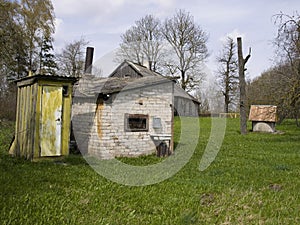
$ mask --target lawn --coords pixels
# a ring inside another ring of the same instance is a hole
[[[139,187],[132,187],[119,184],[110,181],[97,174],[80,156],[72,155],[64,159],[64,163],[57,163],[46,161],[32,163],[19,159],[11,158],[7,153],[13,133],[13,123],[7,122],[0,122],[0,220],[4,224],[159,224],[288,224],[300,224],[300,178],[300,129],[291,121],[286,121],[276,128],[284,134],[266,134],[250,133],[245,136],[239,135],[239,119],[228,119],[226,134],[222,147],[215,160],[210,167],[202,172],[199,171],[199,162],[207,144],[210,133],[210,118],[200,118],[200,138],[195,152],[187,164],[174,176],[160,183]],[[162,160],[152,156],[135,159],[119,159],[129,164],[142,165],[156,163]],[[175,135],[177,138],[180,131],[178,118],[175,127]]]

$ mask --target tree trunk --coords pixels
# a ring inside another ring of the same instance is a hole
[[[183,90],[186,90],[186,84],[185,71],[181,70],[181,76],[182,82],[181,86]]]
[[[239,74],[240,97],[240,131],[243,135],[247,133],[247,123],[246,104],[246,90],[245,71],[245,65],[250,57],[250,53],[244,60],[242,50],[242,41],[241,37],[238,37],[237,40],[238,54]]]
[[[299,109],[295,109],[295,118],[296,126],[299,127],[300,127],[299,114]]]
[[[225,113],[229,113],[229,104],[230,102],[229,97],[229,93],[228,93],[224,95],[225,97],[225,108],[224,109]]]

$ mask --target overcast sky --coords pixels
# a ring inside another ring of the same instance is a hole
[[[212,73],[216,70],[215,59],[222,47],[222,40],[226,35],[231,34],[236,40],[237,35],[242,36],[243,42],[244,55],[248,54],[248,48],[252,47],[252,56],[247,65],[248,71],[248,76],[252,78],[258,76],[263,71],[272,66],[272,59],[274,55],[274,49],[272,42],[276,34],[276,28],[272,16],[281,12],[292,15],[291,14],[300,9],[300,0],[274,0],[270,1],[254,0],[249,1],[237,0],[216,1],[212,0],[149,0],[145,1],[141,0],[88,0],[81,1],[67,0],[53,0],[56,17],[55,50],[59,51],[65,44],[83,37],[89,42],[89,46],[95,47],[95,54],[94,61],[103,60],[102,56],[116,49],[119,45],[121,41],[120,36],[123,33],[138,20],[148,14],[152,14],[163,21],[165,18],[173,16],[177,9],[184,9],[193,15],[196,23],[200,25],[209,35],[208,47],[211,55],[208,60],[207,64]]]

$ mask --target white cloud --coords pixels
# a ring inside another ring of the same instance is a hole
[[[54,36],[55,46],[56,49],[61,49],[63,46],[63,41],[62,41],[66,36],[65,30],[63,26],[64,26],[64,23],[62,19],[58,18],[56,18],[55,21],[55,32]]]
[[[220,41],[223,43],[225,43],[227,39],[227,37],[229,37],[233,39],[234,40],[238,39],[236,38],[238,37],[242,37],[240,38],[245,39],[246,34],[245,36],[245,34],[240,32],[238,29],[234,29],[232,32],[228,33],[220,38]]]
[[[62,19],[58,18],[56,18],[54,22],[56,30],[56,32],[60,33],[64,30],[62,30],[63,23],[64,23]]]

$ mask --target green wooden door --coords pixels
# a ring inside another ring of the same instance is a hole
[[[40,128],[40,146],[41,156],[60,156],[61,154],[62,127],[62,110],[63,98],[62,94],[63,88],[55,86],[43,86],[42,89],[41,107]]]

